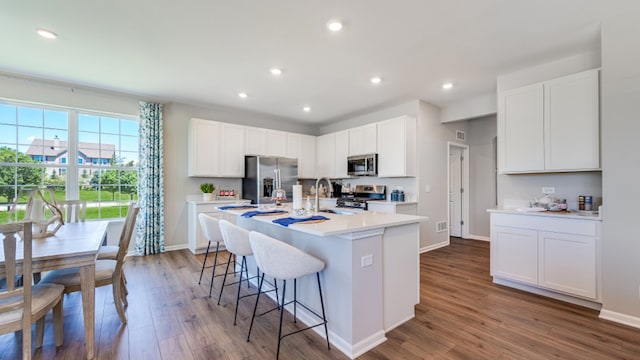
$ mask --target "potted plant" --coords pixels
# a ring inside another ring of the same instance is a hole
[[[215,187],[213,183],[204,183],[200,185],[200,190],[202,191],[203,195],[203,200],[208,201],[214,200],[213,199],[213,193],[215,189]]]

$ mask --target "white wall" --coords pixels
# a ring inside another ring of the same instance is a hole
[[[496,207],[496,164],[495,141],[497,133],[497,122],[495,114],[485,117],[468,121],[468,127],[467,140],[469,147],[469,164],[470,186],[469,193],[470,197],[469,216],[469,232],[470,236],[490,237],[490,218],[487,209]]]
[[[597,172],[587,172],[586,173],[542,174],[498,175],[498,205],[502,205],[505,199],[528,200],[542,196],[541,187],[546,186],[552,186],[556,188],[555,196],[560,198],[567,199],[570,208],[577,208],[577,195],[591,195],[597,198],[602,198],[601,181],[601,174]],[[504,75],[500,75],[497,80],[497,88],[499,92],[543,81],[591,69],[600,67],[600,50],[576,55]]]
[[[602,235],[603,291],[603,312],[619,321],[625,321],[640,328],[640,242],[638,238],[640,228],[637,209],[640,202],[640,171],[638,137],[640,133],[640,54],[640,3],[635,2],[632,8],[602,23],[602,84],[601,88],[602,104],[602,148],[604,212]]]
[[[445,104],[442,108],[441,115],[441,121],[442,123],[479,118],[494,114],[497,112],[497,96],[495,92],[480,95]]]

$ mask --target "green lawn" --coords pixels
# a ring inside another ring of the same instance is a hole
[[[113,219],[125,217],[129,201],[137,201],[137,194],[133,194],[133,198],[128,194],[121,194],[117,192],[114,194],[106,191],[86,190],[80,190],[80,199],[87,201],[86,220],[99,219]],[[7,223],[8,209],[11,204],[6,204],[6,198],[4,204],[0,204],[0,223]],[[61,190],[53,192],[57,202],[65,200],[65,192]],[[22,194],[17,203],[25,205],[28,199],[28,194]],[[18,210],[18,219],[24,218],[24,210]],[[100,201],[108,203],[99,208],[94,204]]]

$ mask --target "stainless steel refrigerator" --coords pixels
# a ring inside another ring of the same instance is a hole
[[[278,168],[280,176],[282,189],[286,191],[287,202],[292,201],[292,186],[297,183],[298,171],[297,159],[292,159],[276,157],[252,156],[245,156],[245,177],[243,180],[243,198],[251,200],[253,204],[265,204],[274,203],[271,199],[273,191],[276,190],[276,171]]]

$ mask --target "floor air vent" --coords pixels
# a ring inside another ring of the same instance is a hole
[[[440,221],[436,223],[436,232],[442,232],[447,230],[447,221]]]

